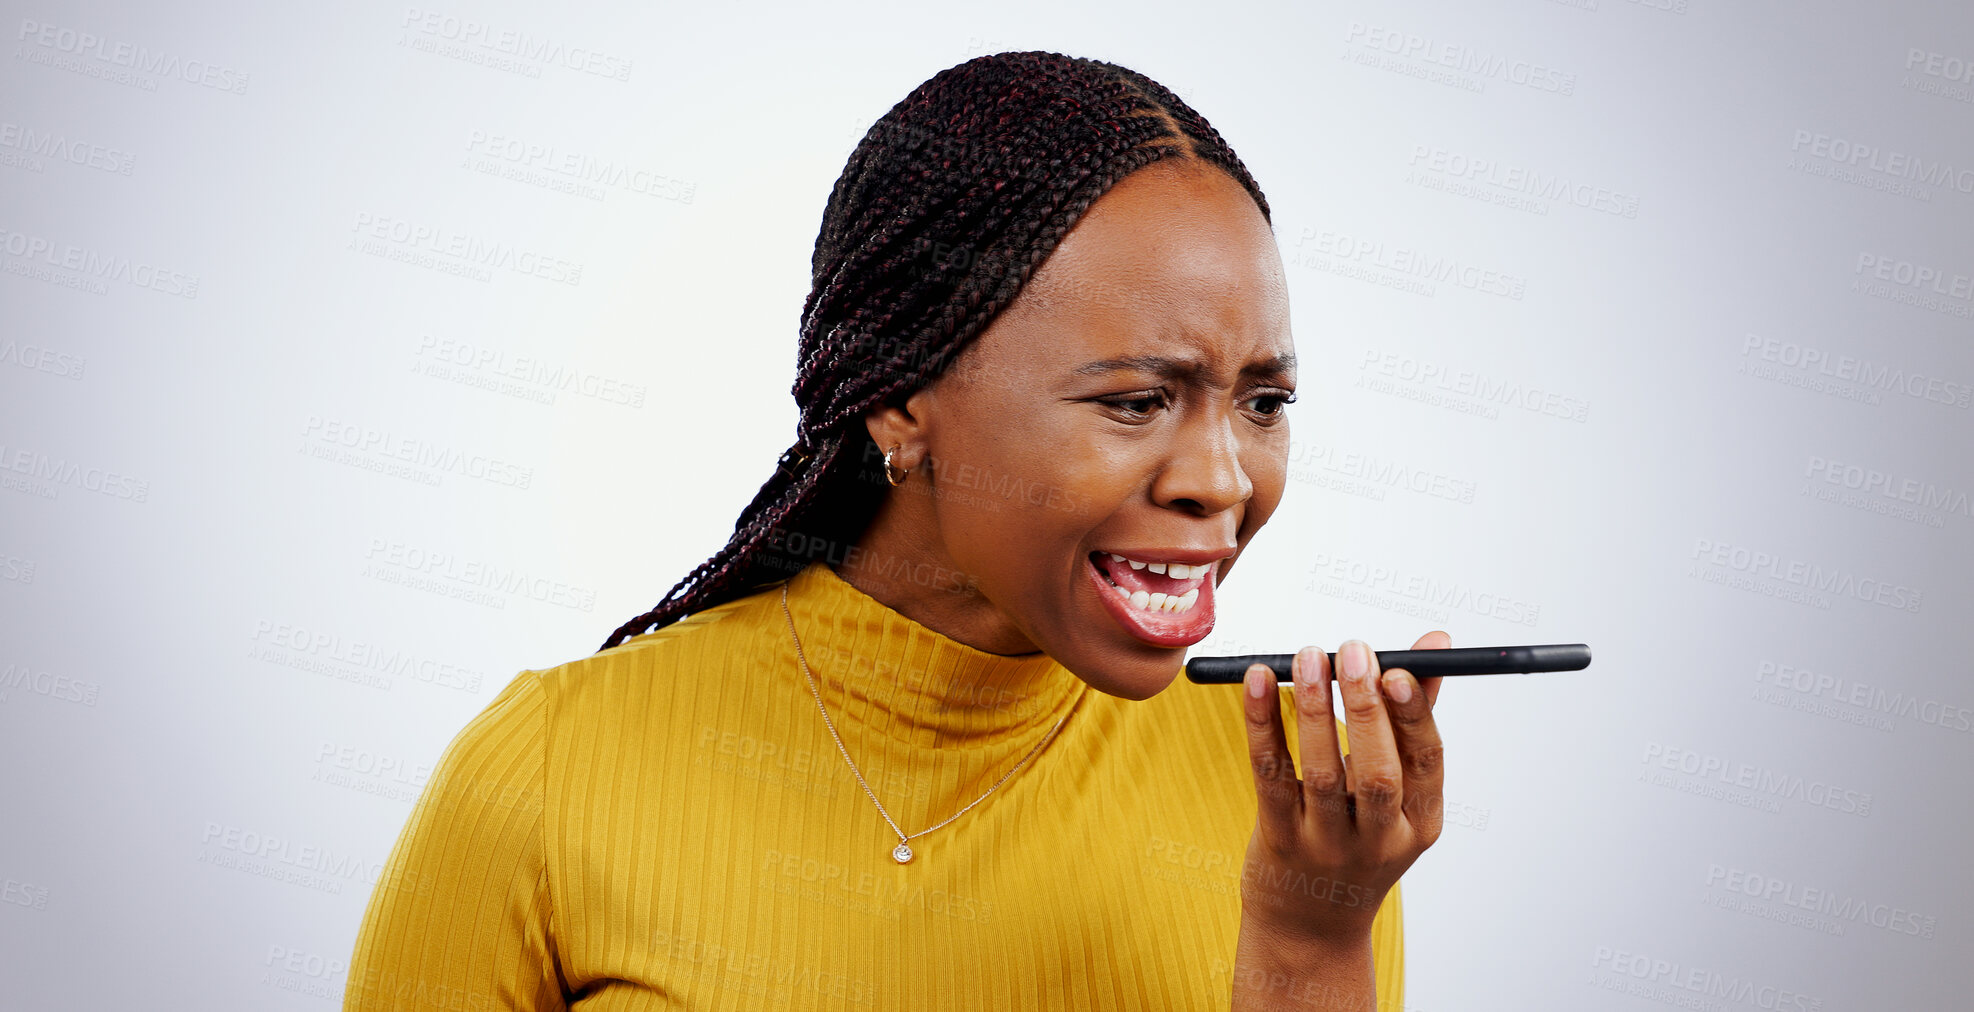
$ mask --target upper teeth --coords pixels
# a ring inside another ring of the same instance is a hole
[[[1184,580],[1204,575],[1210,567],[1206,564],[1190,565],[1181,563],[1147,562],[1131,559],[1115,553],[1106,553],[1115,561],[1128,564],[1132,569],[1149,569],[1151,572],[1166,575],[1175,580]]]

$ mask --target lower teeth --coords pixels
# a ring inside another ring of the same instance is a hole
[[[1191,611],[1193,602],[1198,602],[1198,587],[1181,594],[1146,594],[1141,590],[1126,590],[1101,569],[1097,572],[1103,572],[1103,578],[1126,604],[1137,610],[1157,615],[1180,615]],[[1145,594],[1145,604],[1139,604],[1131,599],[1136,594]]]
[[[1128,591],[1116,582],[1102,566],[1095,566],[1109,584],[1127,604],[1138,610],[1159,614],[1176,614],[1188,612],[1197,599],[1197,587],[1181,595],[1147,595],[1144,605],[1132,600],[1135,593],[1146,593]],[[1169,607],[1165,606],[1171,601],[1178,601],[1176,605]]]
[[[1162,595],[1148,595],[1144,604],[1139,604],[1133,600],[1134,592],[1130,592],[1113,583],[1113,587],[1128,604],[1137,610],[1155,613],[1179,614],[1189,611],[1193,604],[1197,599],[1197,588],[1184,595],[1170,596]],[[1168,606],[1168,602],[1177,601],[1176,605]]]

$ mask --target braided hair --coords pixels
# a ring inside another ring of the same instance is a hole
[[[1245,188],[1270,222],[1269,204],[1243,164],[1213,127],[1169,90],[1139,73],[1111,63],[1039,51],[984,55],[937,73],[876,121],[852,152],[829,197],[812,258],[812,287],[802,311],[794,396],[799,407],[798,437],[738,519],[728,544],[676,584],[654,608],[619,627],[599,650],[780,582],[808,565],[818,550],[845,551],[865,532],[886,492],[870,463],[880,456],[861,418],[874,407],[899,403],[938,377],[1013,298],[1092,203],[1128,174],[1161,158],[1193,160],[1219,167]]]

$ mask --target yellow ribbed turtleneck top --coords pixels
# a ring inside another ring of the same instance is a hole
[[[521,673],[450,743],[408,819],[372,895],[352,953],[344,1009],[699,1010],[1228,1009],[1241,912],[1241,870],[1257,812],[1239,685],[1199,686],[1180,678],[1150,700],[1128,701],[1094,690],[1045,654],[993,655],[955,641],[889,608],[817,561],[787,581],[789,610],[830,717],[870,789],[908,835],[938,823],[981,796],[1066,716],[1056,736],[990,795],[943,827],[911,839],[912,861],[893,860],[898,838],[853,776],[828,731],[797,658],[777,587],[720,605],[576,662]],[[1373,921],[1379,1009],[1402,1009],[1401,894],[1395,886]],[[1290,689],[1280,689],[1291,751],[1299,753]]]

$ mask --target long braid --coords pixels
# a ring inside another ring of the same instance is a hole
[[[938,377],[1017,294],[1094,201],[1132,171],[1164,158],[1192,159],[1216,166],[1244,186],[1268,220],[1269,204],[1248,171],[1217,131],[1172,92],[1141,74],[1110,63],[1033,50],[980,56],[932,76],[878,120],[852,152],[828,199],[812,258],[812,287],[803,307],[793,394],[801,411],[797,438],[741,515],[727,544],[676,584],[654,608],[617,628],[600,650],[760,589],[796,573],[815,557],[814,545],[841,551],[860,539],[886,492],[870,463],[878,457],[861,417],[877,405],[898,403]]]

